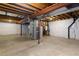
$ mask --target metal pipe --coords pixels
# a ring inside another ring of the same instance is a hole
[[[73,18],[73,22],[69,25],[68,30],[68,39],[70,39],[70,30],[74,23],[76,22],[77,18]]]

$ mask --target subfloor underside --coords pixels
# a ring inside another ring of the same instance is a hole
[[[79,56],[79,40],[72,40],[71,38],[71,40],[63,38],[55,37],[50,37],[52,36],[45,37],[41,39],[41,43],[39,44],[38,45],[37,40],[35,40],[27,39],[26,36],[21,37],[19,36],[0,36],[0,55],[3,56],[1,55],[7,56],[11,56],[9,55],[14,56],[61,56],[66,55],[64,56],[69,56],[74,55],[72,56],[77,55]]]

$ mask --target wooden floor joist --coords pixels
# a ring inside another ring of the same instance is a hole
[[[67,4],[63,3],[55,3],[57,4],[52,4],[52,5],[46,8],[41,10],[36,13],[32,14],[31,17],[37,16],[48,13],[49,12],[53,11],[62,7],[64,7],[70,4],[65,3]]]
[[[52,4],[52,5],[41,10],[37,12],[35,10],[34,14],[30,15],[30,19],[31,18],[41,15],[48,13],[57,9],[62,8],[60,7],[64,7],[70,4],[64,3],[54,3],[56,4]],[[21,19],[20,24],[22,21]]]

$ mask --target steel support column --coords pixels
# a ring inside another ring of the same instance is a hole
[[[20,34],[22,37],[22,23],[21,26],[21,30]]]

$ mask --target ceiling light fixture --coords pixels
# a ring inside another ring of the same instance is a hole
[[[8,20],[8,22],[12,22],[12,20]]]

